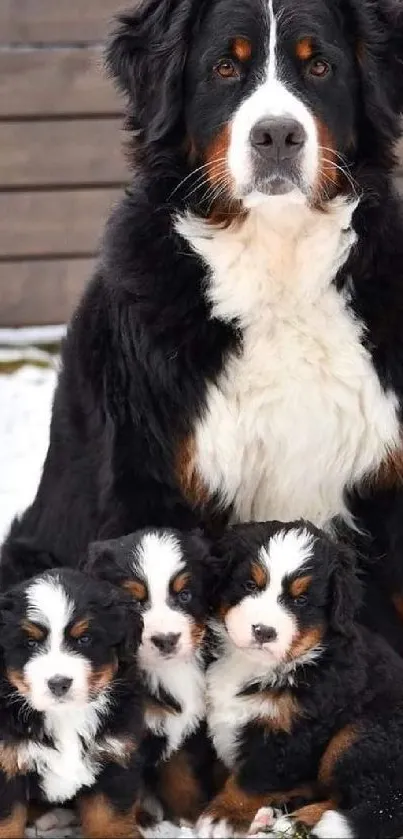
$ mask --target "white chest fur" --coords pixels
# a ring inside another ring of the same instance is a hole
[[[84,786],[92,786],[102,766],[96,755],[96,750],[92,747],[99,721],[99,707],[94,706],[64,710],[47,715],[45,729],[54,742],[54,747],[33,742],[29,742],[19,748],[19,762],[23,770],[37,773],[42,791],[48,801],[61,803],[70,800]]]
[[[343,491],[380,465],[386,454],[398,444],[399,434],[395,395],[383,391],[361,339],[363,328],[348,308],[346,299],[330,282],[346,259],[356,237],[349,228],[353,208],[336,199],[326,213],[313,211],[298,202],[285,204],[282,199],[272,199],[262,210],[253,210],[243,224],[219,231],[190,216],[178,220],[178,230],[204,260],[208,269],[207,293],[212,303],[212,314],[226,320],[237,320],[243,331],[243,345],[240,355],[230,357],[217,383],[208,387],[206,410],[196,429],[197,466],[206,485],[234,506],[234,518],[242,520],[292,519],[304,516],[320,526],[336,515],[346,515]]]
[[[196,659],[186,662],[177,662],[167,661],[145,673],[146,678],[152,692],[158,693],[159,684],[182,708],[181,713],[169,713],[159,714],[158,712],[146,711],[145,719],[147,727],[156,735],[165,737],[167,742],[163,757],[167,759],[174,751],[178,749],[187,737],[194,732],[205,717],[205,679],[203,669]]]
[[[238,692],[248,683],[264,677],[267,671],[267,664],[261,664],[255,659],[250,659],[242,652],[234,648],[209,666],[206,677],[207,689],[207,718],[209,731],[218,755],[229,770],[233,767],[237,759],[238,736],[242,728],[249,722],[262,717],[269,718],[276,718],[278,710],[275,704],[268,699],[263,699],[258,696],[240,697]]]

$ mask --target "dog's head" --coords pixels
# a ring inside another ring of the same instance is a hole
[[[79,571],[61,570],[47,572],[11,589],[0,598],[0,645],[3,662],[3,676],[33,710],[46,713],[60,707],[65,708],[81,707],[107,693],[121,665],[125,665],[134,658],[139,642],[141,630],[141,617],[133,612],[130,599],[107,584],[89,579]]]
[[[165,661],[177,661],[191,658],[200,651],[205,631],[207,615],[206,577],[208,566],[208,546],[198,532],[187,533],[166,529],[157,530],[149,529],[113,541],[93,543],[90,547],[86,571],[90,574],[108,581],[129,593],[141,614],[144,626],[139,652],[139,661],[146,668],[152,668]]]
[[[128,98],[129,110],[139,134],[138,143],[149,150],[179,152],[186,158],[189,175],[183,190],[191,204],[217,205],[242,211],[276,196],[291,194],[315,204],[351,190],[357,167],[390,165],[392,143],[398,132],[398,115],[403,103],[403,8],[399,0],[218,0],[140,0],[131,13],[124,15],[108,49],[108,66]]]
[[[360,601],[360,588],[352,556],[311,525],[304,523],[289,524],[270,523],[242,525],[231,527],[216,546],[217,558],[213,562],[216,579],[212,605],[220,634],[224,631],[232,644],[261,661],[267,659],[268,667],[315,658],[322,649],[330,635],[350,637],[354,631],[354,617]]]

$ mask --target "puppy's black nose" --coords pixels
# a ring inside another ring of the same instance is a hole
[[[66,677],[59,675],[57,675],[52,678],[48,680],[48,687],[50,691],[55,697],[60,698],[66,694],[69,690],[74,679]]]
[[[276,640],[277,636],[276,630],[272,627],[262,624],[257,624],[252,626],[253,635],[256,641],[261,644],[270,642]]]
[[[167,634],[160,634],[152,636],[151,639],[152,642],[157,649],[164,654],[169,654],[174,652],[180,637],[180,633],[169,633]]]
[[[261,120],[254,125],[250,133],[250,140],[252,145],[259,154],[266,160],[272,162],[279,162],[293,159],[298,156],[306,141],[306,133],[304,127],[294,119],[284,118],[273,118]]]

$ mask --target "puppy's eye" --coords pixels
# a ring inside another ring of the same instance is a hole
[[[249,580],[244,584],[244,588],[247,593],[252,594],[257,592],[258,590],[258,586],[255,581],[251,580]]]
[[[31,638],[26,640],[26,645],[29,649],[34,650],[38,649],[42,643],[38,640],[32,639]]]
[[[331,67],[329,63],[323,59],[314,59],[309,66],[309,74],[317,78],[323,78],[329,74],[331,70]]]
[[[300,606],[304,605],[307,601],[307,596],[303,595],[298,595],[300,596],[295,597],[293,602],[298,606]]]
[[[84,647],[88,646],[91,642],[91,637],[89,634],[85,634],[80,636],[80,637],[76,639],[76,642],[79,647]]]
[[[189,604],[192,599],[192,594],[189,589],[184,589],[177,594],[177,600],[182,604],[180,605],[185,605]]]
[[[230,59],[222,59],[215,65],[214,69],[214,73],[224,79],[239,78],[239,72],[234,62]]]

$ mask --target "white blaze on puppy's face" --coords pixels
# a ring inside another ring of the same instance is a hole
[[[172,534],[150,534],[145,535],[136,554],[136,561],[133,568],[135,574],[141,566],[142,574],[147,584],[148,596],[148,603],[142,614],[144,625],[139,653],[140,662],[144,665],[151,665],[169,657],[186,658],[193,654],[190,617],[179,609],[173,607],[171,603],[171,582],[184,568],[184,561],[180,544]],[[158,644],[158,637],[167,635],[178,636],[176,645],[168,655]]]
[[[257,173],[254,160],[256,153],[251,139],[254,127],[264,120],[288,120],[297,127],[304,140],[296,162],[303,192],[313,190],[318,174],[320,155],[317,129],[313,114],[296,93],[292,92],[282,73],[281,51],[278,41],[278,22],[281,12],[274,13],[273,0],[264,0],[267,5],[267,23],[269,30],[268,58],[262,74],[258,78],[255,88],[248,98],[244,99],[236,112],[231,125],[231,136],[228,157],[229,169],[233,179],[235,196],[243,199],[244,206],[250,207],[265,201],[270,193],[270,180],[274,181],[281,173],[271,167],[267,172],[267,182],[268,188],[261,192],[258,188],[253,188]],[[264,171],[260,168],[260,179],[265,180]],[[292,191],[294,185],[290,183],[286,191]]]
[[[28,608],[27,613],[28,620],[44,628],[47,632],[46,638],[32,654],[23,671],[25,681],[29,689],[28,701],[36,710],[44,712],[61,704],[85,704],[88,700],[88,678],[90,674],[90,666],[85,657],[67,649],[65,641],[65,632],[72,618],[74,607],[60,583],[53,579],[40,579],[29,587],[27,591]],[[70,684],[64,695],[59,697],[54,696],[48,683],[57,678],[69,680]]]
[[[267,586],[257,594],[245,596],[237,605],[229,610],[225,617],[225,624],[231,640],[237,647],[254,652],[261,651],[275,661],[281,661],[286,654],[298,632],[298,626],[295,618],[282,601],[284,579],[294,574],[310,559],[313,545],[312,535],[303,530],[292,530],[285,533],[280,533],[272,538],[267,546],[260,549],[259,562],[267,571]],[[265,643],[258,643],[254,634],[254,628],[259,625],[273,629],[273,639]]]

